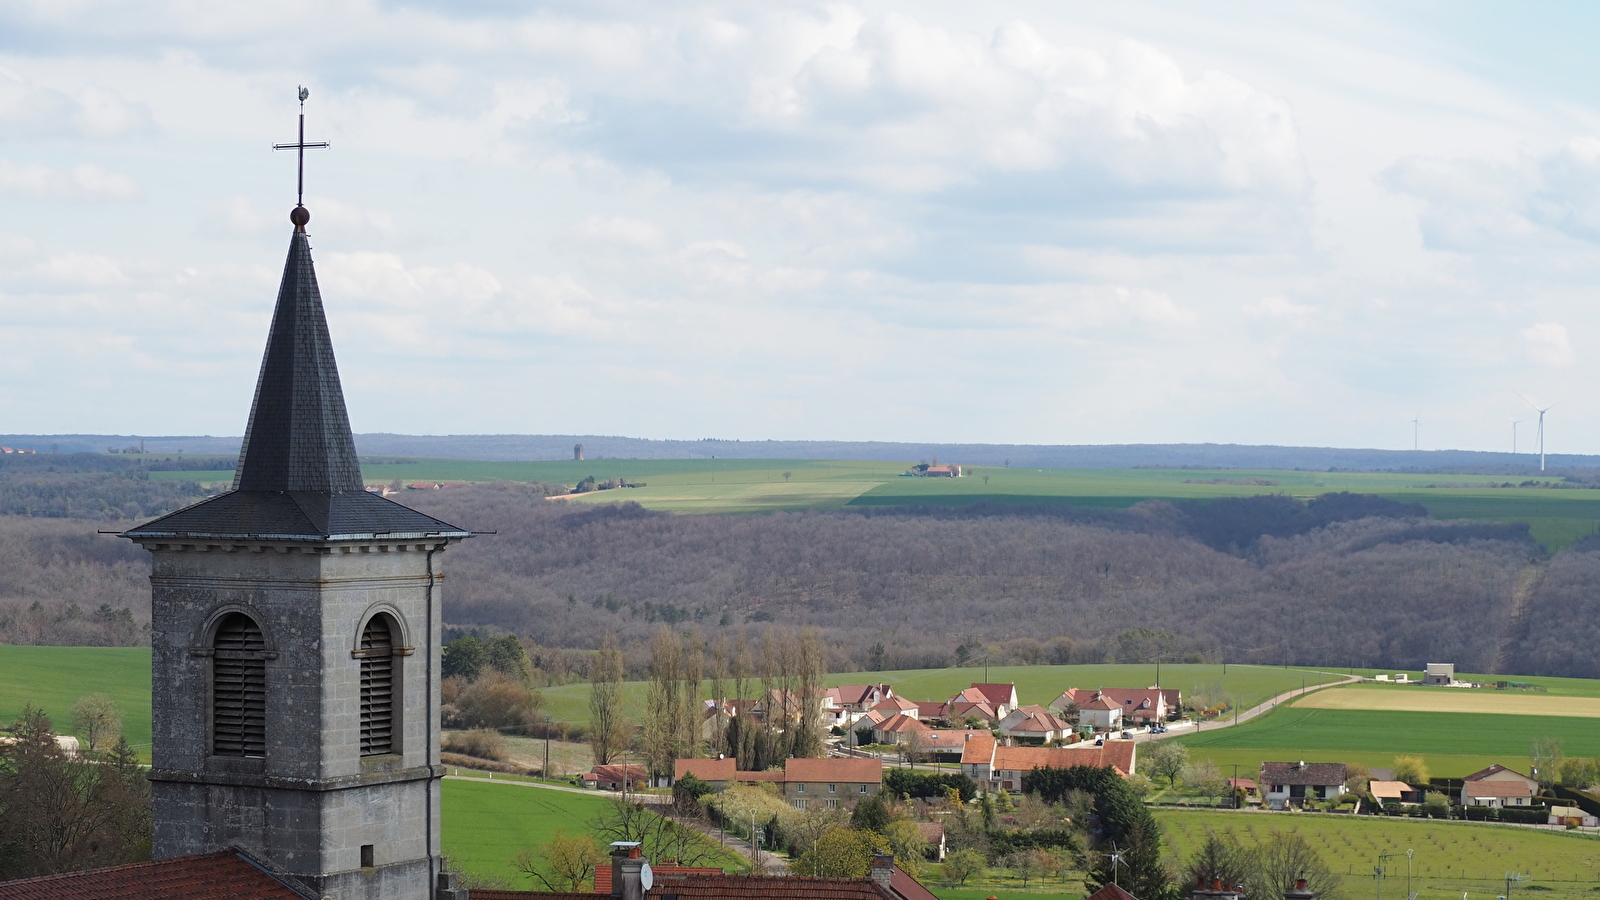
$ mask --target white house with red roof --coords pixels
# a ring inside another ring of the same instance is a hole
[[[985,683],[975,683],[951,699],[950,703],[952,708],[959,703],[987,703],[999,718],[1003,718],[1019,705],[1015,684]]]
[[[1059,714],[1063,714],[1074,706],[1081,709],[1090,701],[1103,697],[1112,700],[1122,708],[1121,720],[1126,723],[1147,724],[1166,721],[1179,715],[1181,708],[1181,691],[1176,689],[1153,687],[1142,689],[1097,689],[1093,690],[1069,688],[1048,704],[1049,708]]]
[[[1065,768],[1080,765],[1099,767],[1110,766],[1125,778],[1135,771],[1137,744],[1131,741],[1107,741],[1101,746],[1087,746],[1060,748],[1038,747],[1004,747],[991,736],[971,738],[966,744],[961,763],[962,772],[982,786],[995,790],[1021,791],[1023,776],[1036,768],[1045,767]]]
[[[1494,765],[1464,777],[1461,798],[1463,806],[1502,807],[1525,807],[1532,806],[1539,790],[1538,782],[1533,778],[1499,764]]]
[[[1002,735],[1024,742],[1041,744],[1065,739],[1072,734],[1073,726],[1040,705],[1029,705],[1015,709],[1001,721],[999,728]]]

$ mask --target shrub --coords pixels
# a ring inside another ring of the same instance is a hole
[[[499,733],[489,729],[476,729],[448,736],[443,747],[445,751],[488,760],[502,760],[505,755],[505,740]]]
[[[1442,793],[1430,792],[1425,795],[1421,808],[1424,816],[1431,818],[1448,818],[1451,810],[1451,803],[1449,797]]]

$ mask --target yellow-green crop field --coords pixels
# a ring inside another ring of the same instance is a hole
[[[574,485],[589,475],[600,481],[617,478],[644,486],[583,494],[558,502],[583,503],[634,501],[650,508],[689,513],[761,512],[852,506],[1011,504],[1054,503],[1086,507],[1121,508],[1148,499],[1200,499],[1282,493],[1303,499],[1338,491],[1369,493],[1423,505],[1434,518],[1529,522],[1534,539],[1553,551],[1600,528],[1600,490],[1491,486],[1512,479],[1483,476],[1366,472],[1329,472],[1219,469],[1058,469],[1023,467],[967,467],[971,474],[961,478],[914,478],[901,475],[914,461],[711,459],[544,461],[517,462],[432,459],[399,462],[369,459],[362,464],[367,483],[535,481]],[[189,479],[222,486],[231,480],[231,470],[152,473],[153,478]]]
[[[1342,894],[1348,900],[1377,896],[1380,886],[1372,875],[1381,853],[1399,853],[1385,862],[1386,875],[1381,886],[1382,895],[1400,900],[1406,896],[1407,850],[1411,850],[1412,888],[1422,900],[1492,900],[1505,893],[1505,872],[1516,871],[1530,878],[1515,886],[1514,899],[1529,900],[1538,896],[1553,900],[1595,896],[1600,889],[1600,836],[1506,825],[1342,815],[1292,813],[1158,810],[1168,853],[1179,861],[1195,850],[1210,831],[1220,834],[1231,833],[1246,847],[1269,837],[1274,830],[1298,833],[1319,854],[1327,870],[1343,876]]]
[[[1330,688],[1310,694],[1293,702],[1296,707],[1322,709],[1473,713],[1540,716],[1571,716],[1585,718],[1600,718],[1600,698],[1567,696],[1488,689],[1464,689],[1403,685],[1362,685]]]

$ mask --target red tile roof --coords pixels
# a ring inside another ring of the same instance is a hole
[[[880,759],[841,758],[809,759],[792,758],[785,761],[785,777],[788,782],[802,782],[881,783],[883,765]]]
[[[987,765],[991,762],[996,746],[996,739],[990,734],[983,733],[974,735],[970,740],[965,742],[961,763],[965,765]]]
[[[891,733],[920,732],[926,734],[934,730],[914,717],[905,714],[899,713],[878,724],[875,730]]]
[[[1015,694],[1015,685],[1010,683],[991,683],[987,684],[973,684],[970,688],[976,690],[983,698],[996,705],[1011,703]]]
[[[957,749],[963,749],[970,738],[983,737],[992,738],[991,732],[985,729],[931,729],[923,735],[926,749],[944,752],[952,752]]]
[[[1466,782],[1463,787],[1463,794],[1468,797],[1477,798],[1506,797],[1532,797],[1535,792],[1534,787],[1525,783],[1513,781],[1480,781]]]
[[[681,900],[756,900],[763,897],[778,900],[899,900],[896,895],[869,878],[858,879],[716,874],[663,874],[658,868],[651,896],[677,895]],[[502,891],[471,889],[470,900],[594,900],[595,894],[579,894],[529,891]],[[933,896],[908,876],[903,877],[922,892],[901,895],[907,900],[928,900]],[[896,883],[891,875],[891,886]]]
[[[936,896],[913,877],[896,866],[891,873],[890,890],[904,900],[939,900]]]
[[[1530,777],[1500,764],[1495,764],[1464,777],[1463,782],[1474,782],[1502,772],[1507,772],[1531,782],[1535,780]]]
[[[706,782],[735,780],[737,762],[734,758],[712,759],[677,759],[674,764],[674,779],[677,780],[691,774],[698,779]]]
[[[1086,900],[1137,900],[1129,893],[1114,883],[1105,885],[1089,896]]]
[[[750,900],[754,898],[772,898],[776,900],[894,900],[894,895],[869,878],[856,879],[791,876],[727,875],[683,875],[658,878],[651,893],[655,895],[675,894],[682,900]]]
[[[1103,746],[1054,748],[1042,747],[999,747],[995,750],[993,770],[1028,772],[1037,767],[1053,767],[1062,768],[1081,765],[1098,767],[1111,766],[1125,776],[1133,772],[1136,744],[1131,741],[1107,741]]]
[[[621,765],[610,765],[594,766],[592,772],[598,781],[616,783],[621,783],[625,780],[632,783],[639,783],[647,780],[648,774],[642,765],[629,764],[625,766]]]
[[[652,870],[655,876],[695,874],[723,874],[723,869],[715,867],[689,867],[670,865],[652,865]],[[610,894],[613,886],[613,871],[609,861],[605,861],[595,867],[594,878],[594,894]],[[478,892],[473,890],[472,897],[476,900]]]
[[[239,853],[231,850],[214,853],[94,869],[0,883],[0,900],[179,900],[305,900],[305,895],[293,890]]]

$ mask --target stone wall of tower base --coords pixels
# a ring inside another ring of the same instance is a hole
[[[164,781],[153,782],[154,856],[164,858],[211,852],[223,847],[237,847],[266,864],[270,869],[335,900],[426,900],[433,894],[431,875],[437,868],[439,834],[433,828],[433,847],[428,847],[430,800],[435,823],[439,804],[438,780],[427,778],[322,791]],[[362,867],[361,845],[373,846],[373,866]]]

